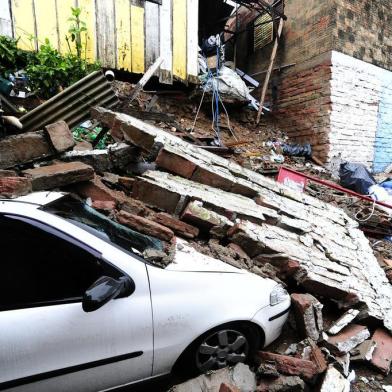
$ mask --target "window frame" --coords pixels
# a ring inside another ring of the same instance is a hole
[[[72,246],[74,246],[90,254],[91,256],[114,272],[118,273],[119,276],[125,276],[130,278],[129,275],[112,263],[102,257],[102,253],[93,248],[67,233],[57,228],[35,218],[15,213],[2,212],[0,215],[0,221],[3,219],[11,219],[31,225],[35,228],[55,237],[62,241],[65,241]],[[8,306],[2,306],[0,303],[0,312],[13,311],[42,307],[71,304],[76,303],[82,304],[83,296],[73,297],[47,301],[34,302],[22,304],[15,304]],[[122,298],[120,295],[119,297],[116,298]]]

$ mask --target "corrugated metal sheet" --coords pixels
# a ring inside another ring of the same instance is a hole
[[[38,44],[48,38],[53,46],[64,53],[70,51],[65,37],[68,33],[72,7],[79,6],[82,10],[81,18],[86,24],[88,32],[81,38],[86,47],[86,58],[92,60],[99,60],[104,67],[122,69],[135,73],[144,73],[159,56],[165,57],[160,72],[160,80],[164,83],[172,83],[173,78],[183,81],[196,81],[198,73],[198,12],[199,0],[162,0],[160,5],[158,1],[136,0],[0,0],[0,33],[20,37],[19,46],[30,51],[36,49],[36,41],[31,39],[32,35],[38,38]],[[12,5],[10,10],[8,4]]]
[[[72,128],[88,118],[91,107],[96,106],[102,106],[107,108],[111,108],[117,104],[118,100],[110,84],[106,79],[102,72],[98,71],[92,73],[71,86],[20,118],[23,125],[23,132],[40,130],[46,125],[57,121],[64,120]]]

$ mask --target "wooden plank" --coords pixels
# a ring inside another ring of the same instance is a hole
[[[132,62],[131,39],[131,6],[129,0],[118,0],[115,2],[116,12],[116,29],[117,51],[117,69],[123,69],[128,71],[132,71]]]
[[[147,70],[155,61],[159,56],[160,47],[159,46],[159,34],[160,30],[159,9],[159,5],[149,2],[145,2],[145,32],[146,36],[145,41],[146,43],[145,66]]]
[[[4,1],[0,1],[0,35],[12,36],[12,31],[11,14],[9,4],[10,4],[8,0],[2,0]]]
[[[285,19],[281,18],[280,21],[276,38],[275,39],[274,46],[272,51],[271,56],[269,67],[265,78],[261,94],[259,112],[258,110],[257,120],[257,124],[259,124],[261,116],[263,111],[263,107],[268,86],[270,78],[272,73],[275,60],[278,48],[279,42],[283,29],[284,24],[284,20]]]
[[[95,0],[78,0],[78,6],[82,10],[80,18],[86,23],[87,33],[82,33],[82,43],[84,52],[81,56],[89,61],[96,61],[96,30],[95,7]]]
[[[160,7],[160,53],[164,60],[161,66],[160,77],[160,82],[167,84],[172,84],[173,80],[172,63],[173,54],[172,47],[172,0],[162,0],[162,4]]]
[[[113,0],[102,0],[96,2],[97,34],[97,45],[98,57],[102,65],[109,68],[115,68],[117,59],[116,50],[115,25],[115,13]]]
[[[137,73],[144,73],[145,67],[145,46],[144,23],[144,8],[137,6],[131,5],[131,37],[132,59],[132,72]]]
[[[129,99],[129,103],[133,103],[132,102],[137,96],[156,71],[157,71],[159,67],[162,63],[163,59],[162,57],[159,57],[155,62],[147,71],[140,80],[135,87],[130,98]]]
[[[67,20],[72,17],[71,7],[76,7],[76,0],[57,0],[57,19],[58,23],[59,45],[59,51],[63,54],[69,53],[69,48],[67,43],[66,38],[69,34],[68,31],[70,27],[70,22]],[[76,50],[74,50],[74,45],[71,45],[72,53],[76,53]]]
[[[35,26],[34,11],[34,7],[33,0],[12,0],[12,9],[14,29],[14,37],[19,38],[18,47],[25,50],[36,50],[36,40],[29,39],[36,36]]]
[[[183,81],[185,81],[187,76],[187,2],[184,0],[173,0],[173,72],[174,76]]]
[[[52,47],[58,49],[58,42],[59,44],[57,25],[57,19],[56,0],[34,0],[35,13],[37,33],[38,44],[39,46],[45,43],[45,40],[48,39]]]
[[[188,0],[187,9],[187,67],[188,81],[195,83],[198,81],[198,47],[199,49],[198,40],[199,4],[198,0]]]

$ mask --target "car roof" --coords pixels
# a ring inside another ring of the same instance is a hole
[[[44,192],[34,192],[27,195],[23,196],[13,199],[0,199],[1,202],[18,202],[32,205],[36,205],[38,207],[44,206],[49,204],[66,196],[68,194],[64,192],[54,192],[46,191]]]

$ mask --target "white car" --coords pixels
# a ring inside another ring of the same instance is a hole
[[[41,392],[72,391],[94,392],[108,390],[165,375],[182,366],[195,371],[202,372],[246,361],[260,348],[267,345],[278,337],[287,318],[291,299],[284,289],[273,281],[204,257],[196,260],[187,259],[186,242],[181,245],[182,258],[163,269],[150,264],[137,255],[147,247],[160,249],[161,242],[153,238],[144,236],[114,222],[69,195],[40,192],[13,200],[0,200],[1,281],[0,286],[0,390]]]

